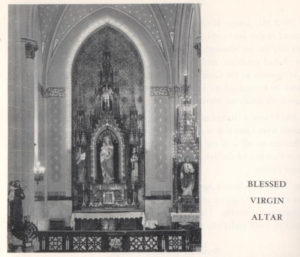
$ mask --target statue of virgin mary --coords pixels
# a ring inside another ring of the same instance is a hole
[[[188,161],[187,161],[183,163],[183,164],[180,171],[180,178],[182,193],[183,196],[192,196],[195,183],[195,170],[192,164]]]
[[[109,184],[114,183],[114,162],[113,157],[114,151],[114,147],[111,140],[111,137],[108,135],[103,138],[103,143],[101,147],[100,156],[100,160],[101,168],[102,172],[103,184]]]

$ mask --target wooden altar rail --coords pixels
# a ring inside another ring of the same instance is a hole
[[[140,230],[138,231],[115,231],[111,232],[97,231],[40,231],[38,236],[39,242],[39,251],[42,252],[119,252],[127,252],[134,251],[132,252],[179,251],[190,251],[189,242],[190,235],[188,230]]]

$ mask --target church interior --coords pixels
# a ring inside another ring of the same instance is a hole
[[[196,4],[104,4],[100,5],[10,5],[8,9],[8,208],[8,252],[108,252],[201,251],[201,172],[200,103],[201,47],[200,6]]]

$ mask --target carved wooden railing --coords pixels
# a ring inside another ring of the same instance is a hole
[[[190,232],[186,230],[142,230],[138,231],[115,231],[111,232],[95,231],[39,231],[39,251],[42,252],[117,252],[115,251],[128,252],[132,251],[135,252],[174,251],[188,251],[192,250],[189,246]]]

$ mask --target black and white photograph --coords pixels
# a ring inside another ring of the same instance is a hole
[[[201,54],[201,3],[83,4],[8,4],[8,131],[7,232],[7,252],[200,252],[202,247],[201,198]]]

